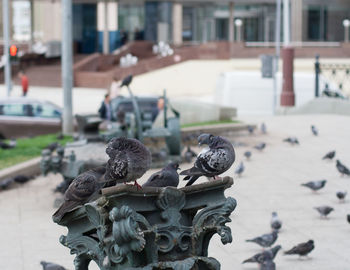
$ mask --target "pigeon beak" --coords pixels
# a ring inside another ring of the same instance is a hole
[[[177,170],[181,170],[182,169],[178,167]]]

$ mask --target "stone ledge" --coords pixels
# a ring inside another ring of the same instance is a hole
[[[40,174],[40,170],[39,165],[41,158],[42,157],[36,157],[38,158],[31,159],[27,161],[23,162],[2,170],[0,170],[0,182],[5,179],[11,177],[13,177],[20,174],[23,174],[27,176],[32,176]]]

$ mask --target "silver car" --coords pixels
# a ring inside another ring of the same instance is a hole
[[[18,98],[12,98],[0,99],[0,139],[12,139],[22,137],[29,137],[37,135],[55,133],[59,132],[61,129],[61,119],[62,109],[51,102],[38,100],[25,97]]]

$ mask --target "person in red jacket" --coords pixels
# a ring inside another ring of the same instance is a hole
[[[23,71],[20,71],[18,75],[21,81],[22,89],[23,96],[26,96],[28,91],[29,83],[28,78]]]

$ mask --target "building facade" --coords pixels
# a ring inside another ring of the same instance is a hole
[[[98,51],[112,51],[128,41],[137,40],[163,41],[178,45],[185,43],[200,43],[217,40],[259,42],[271,42],[275,40],[276,0],[270,0],[193,0],[155,1],[133,0],[100,0],[73,0],[73,30],[75,51],[81,53],[90,53]],[[344,40],[344,32],[343,19],[350,19],[350,0],[290,0],[291,42],[340,42]],[[13,40],[21,40],[48,41],[61,39],[61,0],[46,1],[38,0],[12,0],[11,32]],[[241,23],[236,23],[238,18]],[[281,40],[283,36],[281,32]]]

